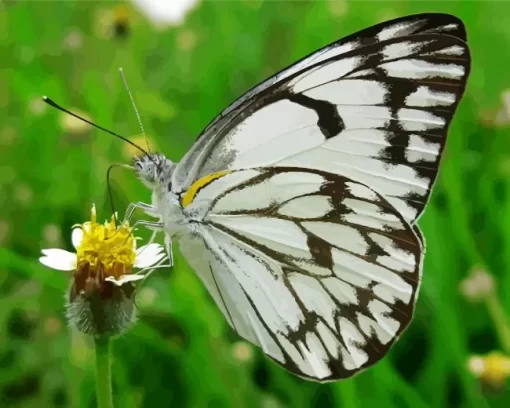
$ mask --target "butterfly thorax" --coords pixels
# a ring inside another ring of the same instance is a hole
[[[174,235],[178,233],[182,230],[186,220],[180,201],[179,195],[172,191],[172,187],[171,183],[173,172],[177,165],[160,153],[155,153],[135,157],[133,161],[133,166],[138,177],[148,188],[152,190],[152,206],[155,209],[149,215],[157,217],[164,225],[165,231],[170,235]]]

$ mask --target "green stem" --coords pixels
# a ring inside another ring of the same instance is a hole
[[[335,384],[334,388],[336,401],[339,406],[346,408],[358,408],[358,401],[354,379],[350,379],[339,383]]]
[[[112,388],[111,367],[111,362],[110,339],[106,335],[101,337],[96,337],[95,340],[96,364],[95,364],[97,404],[97,408],[113,408]]]
[[[501,345],[501,346],[506,353],[510,354],[510,329],[507,322],[503,308],[499,299],[494,293],[487,298],[486,303],[488,310],[489,314],[491,317],[495,326]]]

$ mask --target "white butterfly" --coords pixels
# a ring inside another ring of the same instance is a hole
[[[424,242],[416,222],[424,209],[436,176],[450,121],[463,93],[471,66],[463,23],[452,15],[424,14],[401,18],[371,27],[319,50],[252,89],[221,113],[204,131],[178,165],[158,153],[136,157],[133,164],[140,179],[153,191],[152,204],[134,203],[159,220],[154,226],[164,231],[169,245],[172,238],[177,239],[183,255],[201,278],[233,329],[246,340],[261,347],[265,354],[295,374],[312,380],[325,381],[349,377],[381,359],[411,321],[421,279]]]

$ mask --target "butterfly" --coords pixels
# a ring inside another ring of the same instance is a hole
[[[204,283],[231,327],[243,338],[260,347],[267,356],[296,375],[319,382],[348,378],[382,359],[412,320],[422,276],[425,242],[416,223],[425,207],[437,175],[449,125],[465,88],[470,69],[470,58],[464,26],[458,18],[444,14],[423,14],[404,17],[370,27],[320,49],[256,86],[229,106],[206,127],[179,164],[156,152],[134,157],[133,165],[138,176],[152,191],[152,204],[134,203],[159,220],[153,226],[164,231],[169,252],[172,240],[179,242],[180,251]]]

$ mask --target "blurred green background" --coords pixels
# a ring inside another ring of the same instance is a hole
[[[181,21],[163,29],[155,25],[140,9],[129,3],[81,1],[2,1],[0,7],[0,407],[95,407],[93,367],[94,357],[91,340],[67,328],[64,313],[64,298],[69,276],[37,264],[41,248],[59,247],[71,250],[70,227],[89,218],[91,203],[97,203],[100,221],[111,215],[106,193],[106,169],[113,162],[128,163],[133,151],[120,141],[75,121],[44,104],[40,98],[44,95],[141,144],[138,124],[117,69],[123,67],[153,147],[178,161],[204,126],[229,103],[263,79],[319,47],[367,26],[408,14],[433,11],[453,13],[465,22],[472,54],[472,71],[466,94],[453,121],[440,176],[429,207],[420,222],[428,243],[423,284],[414,321],[386,358],[375,367],[347,381],[323,385],[304,381],[287,373],[233,333],[196,276],[177,255],[175,269],[159,271],[140,289],[136,300],[141,314],[137,325],[114,343],[114,384],[116,407],[382,407],[508,407],[510,398],[508,357],[472,359],[494,351],[510,353],[503,313],[510,313],[510,2],[438,1],[202,1]],[[121,213],[129,201],[149,201],[151,195],[128,170],[117,169],[113,176],[115,202]],[[484,283],[476,280],[461,284],[475,267],[493,274],[496,293],[484,301],[474,302],[463,292],[476,292]],[[469,362],[478,361],[478,375],[468,369]]]

